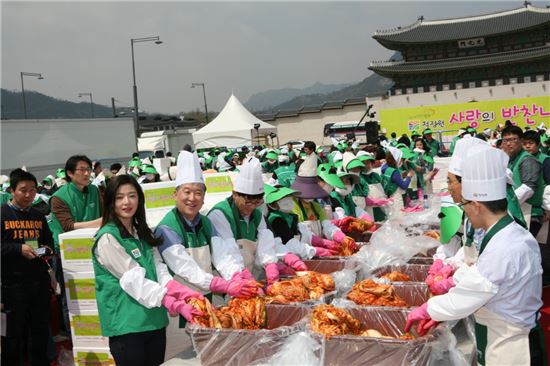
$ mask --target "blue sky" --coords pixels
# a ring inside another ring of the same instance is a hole
[[[20,72],[41,72],[45,77],[44,81],[25,77],[25,88],[63,99],[79,101],[78,92],[92,92],[96,103],[110,105],[110,98],[114,97],[124,105],[132,105],[132,84],[130,38],[159,35],[164,44],[142,43],[135,45],[136,70],[140,109],[152,112],[174,113],[202,108],[202,90],[189,88],[192,82],[205,82],[209,110],[219,111],[233,91],[243,103],[256,92],[287,87],[304,88],[316,82],[329,83],[358,82],[370,74],[367,68],[371,60],[386,60],[393,54],[371,39],[376,29],[385,29],[412,24],[421,15],[428,20],[475,15],[517,8],[523,5],[523,1],[466,2],[462,1],[398,2],[394,1],[332,2],[34,2],[1,2],[1,83],[3,88],[21,90]],[[532,3],[540,7],[550,5],[550,1]]]

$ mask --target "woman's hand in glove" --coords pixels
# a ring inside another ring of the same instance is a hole
[[[241,278],[239,275],[234,275],[232,279],[228,281],[220,277],[214,277],[211,282],[210,286],[211,292],[222,293],[226,293],[231,296],[234,297],[244,298],[256,296],[257,294],[257,288],[255,282]]]
[[[318,247],[327,249],[331,251],[338,252],[338,250],[340,246],[340,244],[334,241],[322,238],[314,235],[312,238],[312,242],[311,243],[314,247]]]
[[[412,326],[414,322],[419,322],[417,329],[418,335],[422,336],[428,333],[431,328],[436,326],[439,322],[433,321],[427,311],[428,303],[424,303],[424,304],[417,308],[411,311],[408,316],[404,332],[408,332]]]
[[[196,298],[204,301],[204,297],[202,294],[187,287],[174,280],[167,281],[166,287],[167,291],[166,295],[173,297],[177,301],[181,300],[186,301],[191,298]]]
[[[196,316],[199,317],[205,315],[201,311],[196,309],[191,305],[187,304],[185,301],[181,300],[174,302],[173,307],[172,307],[174,312],[179,314],[185,318],[188,322],[193,323],[194,323],[194,319],[192,319]]]
[[[283,262],[294,270],[297,271],[307,271],[307,267],[305,264],[299,257],[292,253],[287,253],[283,259]]]
[[[337,255],[338,252],[336,251],[332,251],[328,249],[320,247],[317,247],[315,248],[316,252],[315,256],[320,257],[333,256]]]
[[[267,284],[270,285],[279,280],[279,272],[276,263],[270,263],[264,266],[264,267],[267,279]]]

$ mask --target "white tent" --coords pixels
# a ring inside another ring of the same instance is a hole
[[[277,133],[277,128],[257,118],[248,111],[233,94],[232,94],[223,109],[216,118],[204,127],[193,133],[193,139],[195,144],[195,148],[203,148],[224,146],[233,148],[236,147],[255,144],[257,136],[254,126],[255,124],[259,125],[258,133],[260,136],[272,133]]]

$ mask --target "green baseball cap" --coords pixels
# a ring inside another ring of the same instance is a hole
[[[345,186],[342,181],[335,172],[331,173],[332,165],[328,163],[324,163],[319,165],[317,169],[317,175],[326,183],[333,187],[342,189],[346,187]]]
[[[156,169],[153,165],[148,164],[144,164],[141,168],[142,172],[148,174],[158,174],[157,170]]]
[[[421,136],[419,132],[415,130],[413,130],[411,134],[411,137],[417,136]]]
[[[128,166],[129,168],[136,167],[136,166],[139,167],[141,166],[141,162],[139,158],[137,157],[135,158],[134,158],[128,162]]]
[[[346,165],[345,169],[348,171],[351,169],[355,168],[359,168],[363,169],[365,168],[365,164],[360,160],[357,158],[356,158],[352,160]]]
[[[343,162],[342,160],[336,160],[338,161],[334,161],[333,165],[337,168],[342,168]]]
[[[285,197],[294,195],[294,194],[298,192],[298,191],[285,187],[271,187],[274,188],[269,191],[265,191],[265,200],[267,204],[271,204],[280,200]]]
[[[401,148],[402,155],[401,159],[410,159],[416,156],[416,154],[409,149],[407,148]]]
[[[363,162],[368,160],[373,161],[375,161],[375,158],[371,155],[366,154],[364,155],[357,155],[357,159]]]
[[[463,215],[463,210],[457,205],[453,203],[447,202],[449,203],[442,202],[441,210],[439,216],[441,220],[441,233],[440,242],[443,244],[448,244],[450,240],[458,231],[462,223]]]
[[[423,131],[423,135],[432,134],[432,130],[428,128],[429,129],[427,129]]]
[[[66,173],[64,169],[62,168],[58,168],[60,169],[57,169],[56,173],[56,177],[59,178],[66,178]]]
[[[273,151],[271,151],[266,154],[266,159],[268,159],[277,160],[278,158],[278,154]]]
[[[357,174],[341,171],[338,172],[338,177],[341,179],[347,177],[351,178],[352,180],[352,184],[356,184],[359,183],[360,179],[359,175]]]

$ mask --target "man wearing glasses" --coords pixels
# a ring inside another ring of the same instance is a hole
[[[510,158],[508,166],[513,175],[513,186],[515,194],[520,204],[526,222],[529,227],[530,232],[536,237],[541,226],[544,213],[542,207],[542,199],[545,186],[539,161],[533,156],[523,149],[523,132],[521,128],[517,126],[508,126],[502,132],[502,149]]]
[[[275,247],[274,235],[267,227],[265,220],[259,206],[263,203],[264,189],[260,161],[253,156],[245,159],[235,182],[232,195],[214,206],[208,215],[214,229],[226,244],[223,248],[213,245],[213,264],[221,273],[224,278],[230,278],[237,272],[242,272],[248,279],[252,279],[252,271],[257,279],[260,274],[261,266],[265,270],[268,286],[277,281],[279,277]],[[234,245],[229,245],[232,238]]]

